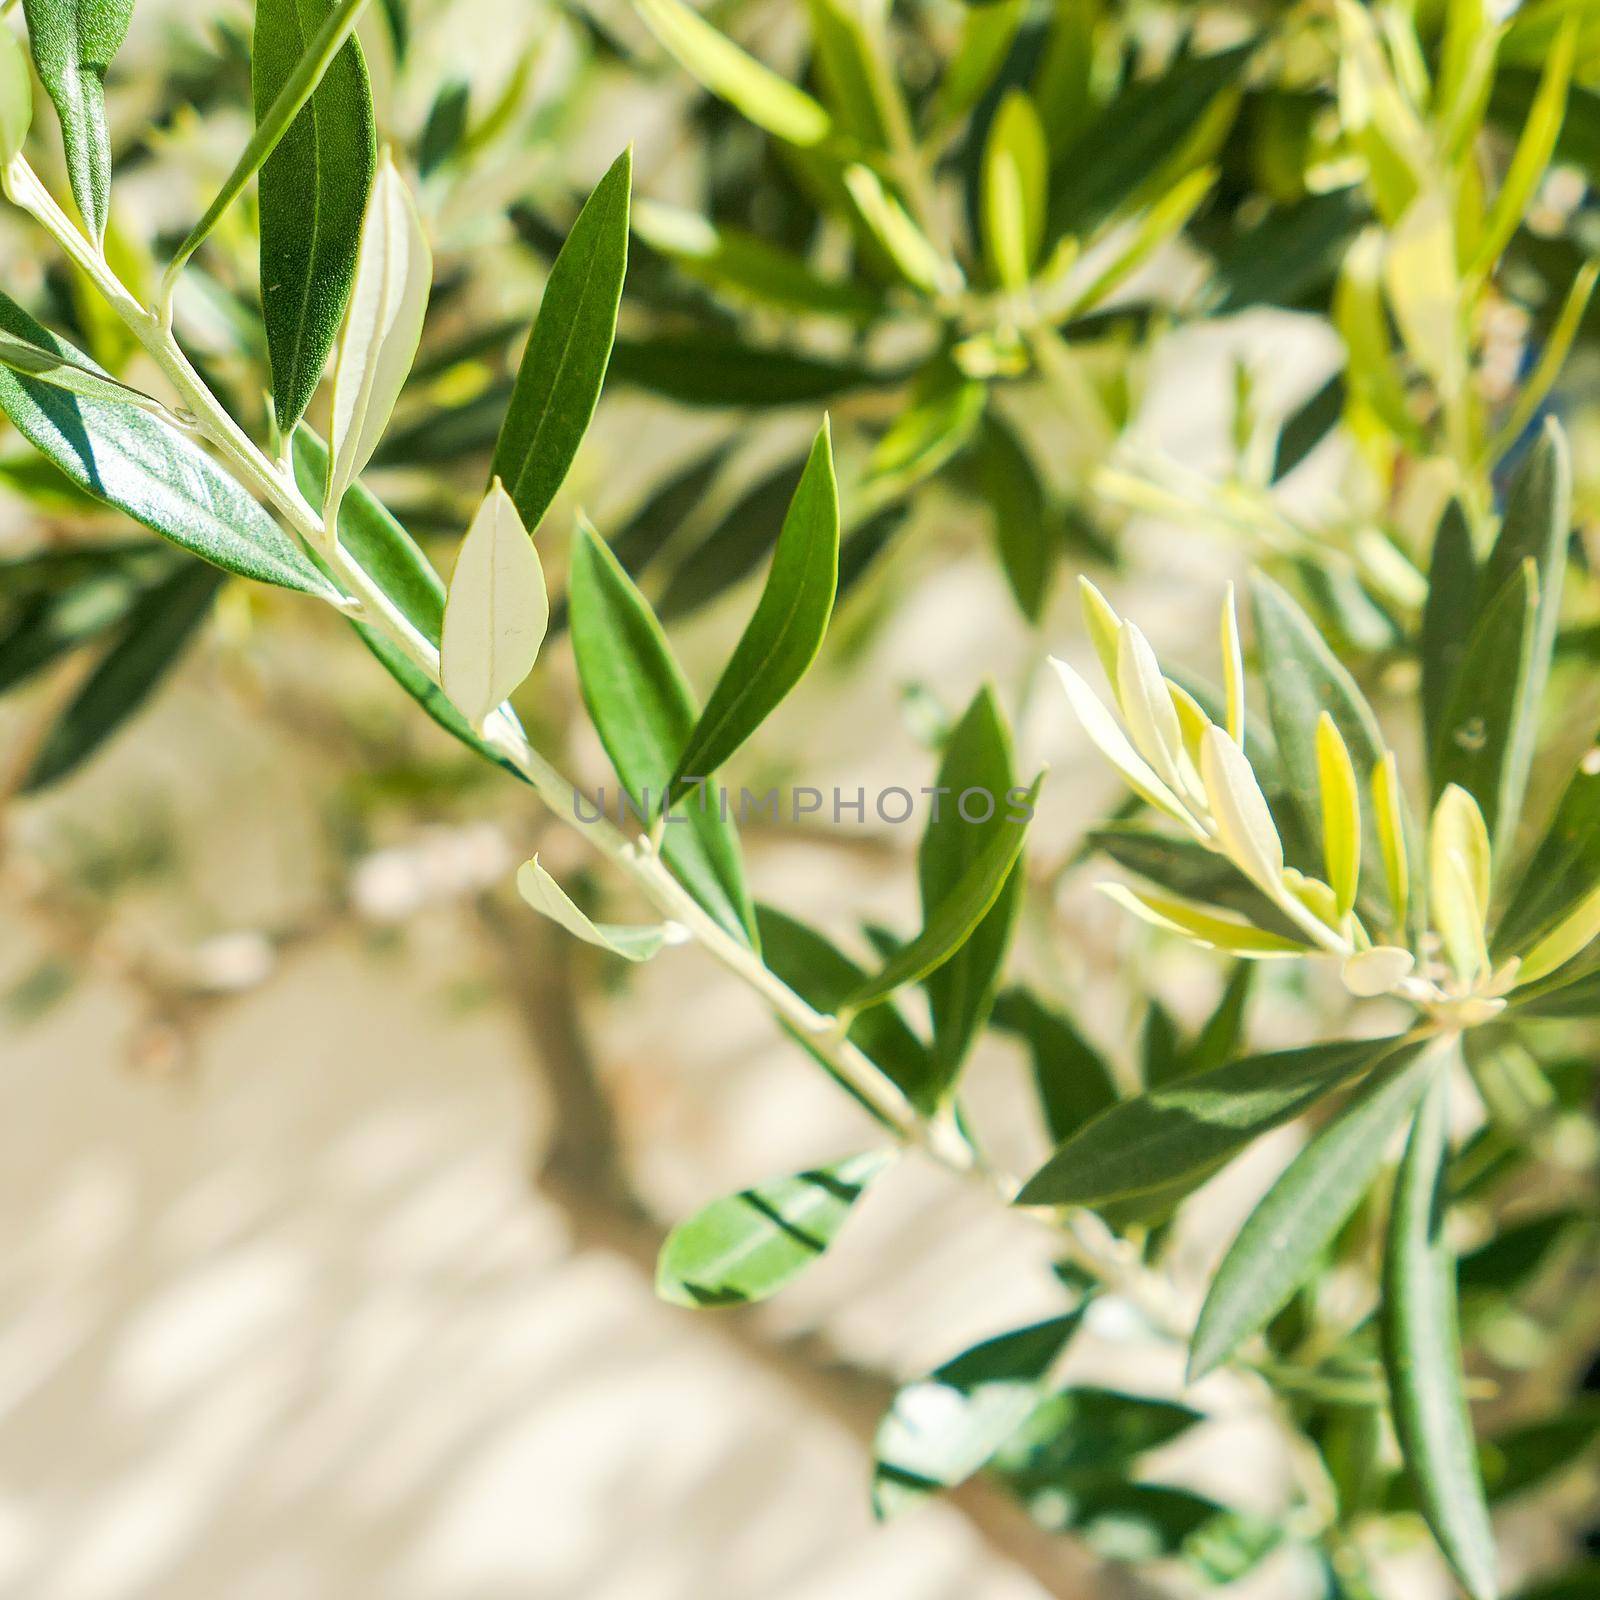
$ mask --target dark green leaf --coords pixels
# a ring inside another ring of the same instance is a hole
[[[854,1011],[881,1003],[900,987],[921,980],[951,959],[970,938],[1002,894],[1021,852],[1042,778],[1042,774],[1025,794],[1006,800],[1004,810],[996,803],[1001,821],[929,913],[918,936],[900,949],[879,971],[845,1001],[846,1009]]]
[[[1452,500],[1437,529],[1428,574],[1428,594],[1422,615],[1420,643],[1422,707],[1425,749],[1431,752],[1440,746],[1447,710],[1456,689],[1471,630],[1469,619],[1476,613],[1479,577],[1470,531],[1458,501]]]
[[[886,1518],[922,1501],[928,1494],[957,1485],[979,1471],[1033,1411],[1053,1367],[1079,1325],[1077,1312],[1014,1331],[978,1344],[899,1392],[876,1437],[873,1503],[878,1516]]]
[[[704,333],[617,340],[612,365],[613,381],[631,384],[687,405],[710,406],[772,407],[831,400],[860,389],[899,381],[899,374],[881,375],[859,364],[805,355],[794,351],[751,345],[721,334]]]
[[[1176,1022],[1168,1009],[1157,1000],[1152,999],[1147,1006],[1140,1038],[1140,1058],[1142,1083],[1148,1089],[1158,1089],[1181,1075],[1183,1062],[1181,1042]]]
[[[1224,318],[1261,304],[1293,310],[1311,308],[1325,310],[1328,295],[1353,236],[1371,216],[1359,186],[1308,196],[1274,208],[1256,225],[1238,231],[1224,241],[1215,258],[1214,291],[1219,297],[1212,315]]]
[[[864,1190],[892,1159],[891,1151],[877,1151],[769,1182],[718,1200],[672,1230],[662,1248],[657,1265],[656,1291],[666,1301],[690,1307],[737,1305],[765,1299],[782,1288],[829,1248]]]
[[[1600,879],[1600,775],[1579,770],[1572,776],[1545,835],[1523,872],[1509,901],[1494,930],[1491,946],[1496,962],[1530,948],[1565,918]]]
[[[1029,1049],[1037,1092],[1046,1128],[1054,1145],[1064,1141],[1118,1099],[1115,1081],[1104,1058],[1080,1034],[1064,1015],[1048,1007],[1025,989],[1011,988],[998,996],[991,1021],[994,1028],[1020,1037]]]
[[[1600,1439],[1600,1398],[1586,1397],[1569,1401],[1557,1415],[1524,1424],[1487,1440],[1479,1453],[1490,1502],[1496,1505],[1545,1485],[1549,1480],[1571,1470],[1592,1453]]]
[[[1385,1360],[1396,1432],[1426,1520],[1466,1591],[1476,1600],[1492,1600],[1496,1593],[1494,1548],[1463,1387],[1453,1259],[1443,1231],[1442,1181],[1447,1151],[1448,1076],[1438,1074],[1418,1113],[1396,1183],[1384,1264],[1382,1319]]]
[[[1078,1494],[1097,1482],[1122,1480],[1129,1476],[1139,1456],[1171,1442],[1203,1420],[1202,1413],[1175,1402],[1100,1388],[1075,1386],[1047,1396],[993,1458],[994,1470],[1023,1493],[1054,1486]]]
[[[1420,1044],[1396,1053],[1364,1083],[1348,1105],[1306,1145],[1247,1219],[1213,1279],[1190,1346],[1189,1379],[1195,1381],[1228,1359],[1243,1340],[1261,1328],[1314,1272],[1323,1253],[1367,1191],[1380,1166],[1391,1137],[1409,1116],[1438,1062],[1424,1055]]]
[[[1015,780],[1008,729],[992,690],[987,685],[979,691],[945,744],[928,823],[917,854],[923,926],[931,925],[947,897],[955,893],[965,872],[999,834],[1021,832],[1005,815]],[[926,984],[932,1018],[934,1050],[946,1088],[953,1087],[959,1069],[989,1013],[1020,903],[1020,880],[1015,866],[993,904],[955,954],[927,975]]]
[[[1180,1071],[1184,1075],[1207,1071],[1224,1064],[1235,1055],[1244,1036],[1247,1005],[1258,968],[1255,962],[1237,961],[1217,1005],[1194,1042],[1184,1053]]]
[[[1343,372],[1337,372],[1285,419],[1277,440],[1271,476],[1274,484],[1285,477],[1303,462],[1337,426],[1343,414],[1345,399]]]
[[[1430,764],[1436,798],[1450,784],[1460,785],[1478,801],[1492,843],[1504,853],[1519,816],[1520,787],[1513,796],[1515,745],[1520,736],[1520,721],[1527,713],[1525,690],[1533,664],[1538,596],[1532,560],[1514,572],[1478,616],[1467,645],[1454,691],[1442,715]]]
[[[627,261],[632,147],[618,157],[585,203],[551,269],[539,311],[520,366],[516,386],[494,451],[493,466],[529,530],[537,526],[563,483],[594,412],[610,360]]]
[[[444,84],[436,95],[424,124],[418,147],[418,171],[420,177],[426,178],[452,157],[459,148],[466,131],[472,86],[467,81],[457,79]]]
[[[1600,1560],[1583,1563],[1553,1577],[1518,1591],[1513,1600],[1591,1600],[1600,1590]]]
[[[366,67],[358,41],[352,35],[329,64],[319,84],[259,172],[260,280],[263,318],[271,362],[275,414],[280,431],[289,433],[307,409],[336,338],[350,296],[363,221],[376,167],[375,120]],[[257,0],[252,56],[253,99],[258,120],[269,112],[331,8],[334,0]]]
[[[1049,595],[1051,582],[1062,551],[1062,541],[1050,523],[1046,494],[1032,459],[1009,427],[991,411],[987,414],[978,444],[980,485],[991,514],[992,531],[1003,570],[1022,613],[1032,622],[1038,622]]]
[[[106,71],[127,34],[134,0],[23,0],[30,45],[37,73],[57,112],[61,128],[69,182],[88,234],[97,244],[103,239],[108,218],[113,159],[105,117],[104,88]]]
[[[1387,1038],[1323,1044],[1246,1058],[1141,1095],[1110,1108],[1059,1147],[1019,1194],[1019,1204],[1090,1205],[1151,1192],[1184,1178],[1215,1171],[1262,1134],[1286,1122],[1387,1058],[1404,1041]]]
[[[1509,1297],[1521,1293],[1537,1276],[1562,1244],[1571,1238],[1588,1220],[1583,1210],[1561,1210],[1506,1226],[1459,1261],[1458,1286],[1462,1297],[1481,1296]]]
[[[60,780],[84,761],[138,710],[175,662],[209,612],[224,577],[214,567],[188,561],[168,578],[148,589],[130,612],[121,634],[50,731],[29,770],[23,788],[34,792]]]
[[[763,959],[769,969],[821,1015],[833,1015],[846,997],[860,987],[865,975],[862,969],[839,952],[830,942],[800,922],[763,904],[756,909]],[[847,1036],[925,1115],[937,1108],[940,1086],[931,1053],[909,1026],[897,1007],[890,1002],[861,1013],[853,1022]],[[826,1069],[829,1063],[807,1036],[797,1031],[791,1034]]]
[[[582,524],[573,543],[569,584],[570,627],[585,705],[621,782],[635,806],[645,815],[652,814],[667,786],[677,754],[684,748],[697,717],[693,697],[648,603],[592,529]],[[689,891],[723,927],[748,944],[756,928],[733,827],[721,818],[714,788],[707,783],[671,810],[663,834],[660,853]]]
[[[708,779],[766,720],[803,676],[819,650],[831,616],[838,582],[839,508],[828,424],[824,421],[787,512],[766,583],[757,606],[675,766],[671,795],[683,793],[684,779]]]
[[[258,504],[180,432],[140,408],[87,399],[0,366],[0,407],[21,434],[81,488],[181,547],[222,568],[256,580],[331,598],[338,592]],[[50,334],[0,292],[0,331],[98,370],[80,351]]]

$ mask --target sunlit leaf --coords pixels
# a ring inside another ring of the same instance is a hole
[[[1024,91],[1013,87],[1002,99],[990,126],[983,157],[982,211],[984,248],[995,280],[1008,289],[1022,289],[1029,279],[1043,239],[1049,175],[1049,158],[1044,130],[1031,100]]]
[[[1086,1041],[1065,1015],[1047,1006],[1026,989],[1017,988],[1004,991],[996,1000],[992,1015],[992,1027],[1023,1039],[1030,1053],[1034,1081],[1047,1132],[1054,1144],[1062,1142],[1119,1098],[1113,1076],[1103,1056]]]
[[[31,126],[32,116],[32,80],[27,61],[14,33],[4,28],[0,40],[0,164],[7,163],[21,150]]]

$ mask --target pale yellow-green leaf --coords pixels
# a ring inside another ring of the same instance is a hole
[[[1321,810],[1325,869],[1329,885],[1334,891],[1340,918],[1348,914],[1354,906],[1359,882],[1361,854],[1361,817],[1356,775],[1351,755],[1332,717],[1325,710],[1318,719],[1315,742]]]
[[[1391,946],[1376,946],[1346,958],[1340,972],[1346,988],[1358,998],[1371,998],[1389,993],[1412,972],[1416,959],[1409,950]]]
[[[1014,87],[1006,92],[990,125],[983,156],[982,216],[985,251],[995,278],[1006,288],[1017,290],[1027,285],[1043,239],[1049,179],[1049,158],[1044,130],[1032,101],[1024,91]]]
[[[1465,376],[1453,208],[1447,195],[1437,187],[1422,193],[1409,207],[1389,237],[1384,264],[1384,280],[1389,302],[1409,354],[1447,399],[1460,394]]]
[[[1200,760],[1200,746],[1205,732],[1212,724],[1204,709],[1186,689],[1168,678],[1166,685],[1178,717],[1184,750],[1197,774]]]
[[[1347,249],[1335,289],[1332,306],[1334,323],[1347,348],[1347,384],[1402,438],[1415,431],[1403,380],[1397,367],[1380,290],[1384,248],[1383,232],[1375,227],[1362,231]]]
[[[640,15],[664,47],[708,90],[734,107],[755,125],[795,146],[808,147],[821,143],[832,131],[831,117],[820,103],[777,73],[758,62],[679,0],[634,0]]]
[[[1282,887],[1284,863],[1281,839],[1251,765],[1241,749],[1222,729],[1212,726],[1202,741],[1201,773],[1220,842],[1229,857],[1254,883],[1275,895]]]
[[[1118,642],[1121,625],[1121,619],[1092,581],[1081,575],[1078,581],[1081,608],[1086,628],[1108,682],[1115,693],[1117,680]]]
[[[353,286],[335,369],[330,432],[330,461],[325,506],[331,524],[346,490],[364,468],[381,439],[413,363],[421,335],[432,278],[431,253],[411,194],[386,151],[378,168],[363,225]]]
[[[1569,16],[1556,36],[1503,183],[1484,222],[1471,270],[1486,273],[1508,244],[1527,211],[1554,152],[1565,114],[1576,45],[1576,19]]]
[[[15,34],[0,20],[0,163],[8,162],[20,152],[30,128],[32,113],[32,80],[27,58]]]
[[[1052,657],[1051,662],[1057,673],[1073,709],[1088,736],[1133,791],[1160,812],[1183,824],[1199,838],[1206,838],[1204,831],[1174,794],[1138,754],[1115,719],[1078,673],[1062,660]]]
[[[1118,698],[1128,733],[1136,749],[1166,785],[1181,796],[1185,788],[1180,763],[1183,741],[1178,715],[1156,657],[1141,631],[1129,621],[1120,630],[1117,670]]]
[[[1221,646],[1224,680],[1226,732],[1241,749],[1245,749],[1245,683],[1243,657],[1237,614],[1234,584],[1227,585],[1221,620]]]
[[[947,288],[959,287],[959,275],[953,265],[945,261],[896,198],[888,192],[874,171],[858,163],[847,168],[843,182],[868,228],[908,283],[930,295]]]
[[[1218,173],[1214,167],[1200,167],[1179,178],[1132,224],[1109,260],[1082,291],[1072,297],[1066,315],[1081,315],[1097,307],[1160,247],[1180,232],[1210,191]]]
[[[440,648],[442,686],[450,699],[475,728],[519,686],[532,670],[548,626],[549,603],[541,561],[512,501],[497,477],[474,517],[458,553],[445,607]]]
[[[1343,921],[1337,896],[1331,886],[1320,879],[1304,874],[1291,867],[1286,867],[1283,876],[1284,888],[1319,921],[1330,928],[1337,929]]]
[[[1440,934],[1450,963],[1462,980],[1470,982],[1489,965],[1484,930],[1490,879],[1489,841],[1482,815],[1470,794],[1452,784],[1443,792],[1433,814],[1429,840],[1429,885],[1431,917]]]
[[[581,940],[634,962],[646,961],[664,945],[682,943],[687,931],[673,923],[648,926],[625,926],[594,923],[570,898],[535,856],[517,871],[518,892],[529,905]]]
[[[1397,758],[1392,751],[1386,751],[1382,759],[1373,769],[1371,776],[1371,792],[1378,839],[1382,856],[1386,884],[1396,931],[1404,930],[1409,907],[1410,869],[1404,828]]]
[[[1535,944],[1522,960],[1514,981],[1519,985],[1534,982],[1559,968],[1590,944],[1600,933],[1600,886],[1584,897],[1571,913]]]
[[[1183,936],[1203,946],[1248,959],[1263,959],[1306,954],[1309,947],[1229,916],[1225,913],[1154,893],[1133,890],[1121,884],[1103,883],[1098,886],[1108,897],[1148,923]]]

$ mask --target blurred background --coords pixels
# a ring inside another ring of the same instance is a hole
[[[0,705],[0,1592],[33,1600],[380,1595],[408,1600],[1020,1600],[1196,1593],[1205,1561],[1154,1522],[1109,1515],[1071,1540],[1048,1535],[982,1482],[883,1526],[869,1512],[870,1439],[894,1386],[987,1334],[1060,1309],[1047,1239],[924,1166],[871,1193],[839,1247],[771,1308],[691,1316],[653,1297],[654,1256],[669,1224],[725,1191],[871,1142],[871,1126],[737,987],[691,949],[627,971],[522,909],[509,879],[533,849],[566,882],[594,865],[517,787],[428,724],[335,620],[295,597],[231,583],[133,713],[58,784],[27,793],[27,774],[97,659],[69,649]],[[440,271],[424,358],[372,480],[445,567],[480,485],[508,368],[575,204],[631,139],[640,196],[685,204],[737,140],[662,62],[627,9],[440,0],[364,19],[383,135],[410,151]],[[952,495],[915,498],[839,613],[827,654],[746,759],[741,779],[874,791],[931,782],[944,721],[987,678],[1014,710],[1022,759],[1053,767],[1032,847],[1051,867],[1029,959],[1078,1002],[1081,1023],[1130,1078],[1151,983],[1186,1029],[1217,1003],[1220,964],[1139,938],[1073,862],[1077,839],[1118,797],[1039,675],[1040,642],[1087,662],[1067,583],[1019,626],[1015,578],[993,559],[984,507]],[[663,482],[715,459],[697,486],[713,512],[657,587],[690,678],[707,684],[747,616],[753,554],[714,533],[776,520],[772,488],[815,427],[820,398],[753,413],[646,383],[648,316],[673,309],[659,261],[641,250],[629,282],[616,380],[548,526],[558,549],[575,509],[643,538]],[[112,242],[133,282],[199,211],[248,135],[248,7],[228,0],[142,0],[110,84],[119,169]],[[1268,306],[1151,341],[1123,420],[1123,442],[1208,473],[1234,460],[1239,372],[1268,433],[1327,379],[1339,347],[1326,323]],[[745,839],[756,894],[824,927],[913,924],[916,829],[876,824],[752,824]],[[1140,1475],[1228,1506],[1238,1524],[1271,1528],[1296,1480],[1279,1431],[1220,1376],[1186,1397],[1212,1420],[1139,1459]],[[1126,565],[1107,585],[1173,659],[1211,664],[1217,599],[1246,553],[1136,511],[1117,528]],[[185,280],[178,329],[252,428],[262,418],[248,205]],[[11,433],[0,439],[0,559],[133,533],[44,475]],[[5,285],[135,381],[141,362],[12,214],[0,215]],[[1110,1309],[1073,1349],[1072,1376],[1164,1400],[1182,1389],[1176,1358]],[[1042,1153],[1020,1047],[990,1038],[968,1071],[973,1097],[1020,1168]],[[553,649],[518,710],[590,785],[607,781],[564,649]],[[1189,1293],[1284,1154],[1277,1138],[1229,1173],[1169,1252]],[[1240,1597],[1323,1594],[1301,1551],[1241,1562]],[[1263,1046],[1306,1037],[1316,1012],[1290,984],[1260,992],[1251,1031]],[[1337,444],[1297,474],[1283,502],[1314,517],[1346,470]],[[1583,1488],[1558,1515],[1512,1519],[1507,1544],[1522,1565],[1551,1555]],[[1397,1595],[1447,1593],[1419,1540],[1383,1552]],[[92,639],[142,577],[133,567],[62,623],[63,639]],[[1184,284],[1197,258],[1174,240],[1139,283]],[[874,393],[828,400],[847,424],[874,425],[889,402]]]

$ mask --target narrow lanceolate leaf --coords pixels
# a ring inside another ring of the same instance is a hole
[[[185,562],[180,569],[145,593],[130,613],[122,633],[54,725],[26,775],[22,788],[32,792],[62,779],[105,743],[141,706],[176,662],[210,611],[223,577],[212,567]]]
[[[1230,582],[1227,587],[1221,619],[1221,646],[1224,674],[1224,690],[1226,714],[1226,730],[1231,738],[1241,749],[1245,749],[1245,689],[1243,655],[1238,621],[1234,585]]]
[[[675,925],[633,926],[595,923],[572,900],[542,865],[536,855],[519,869],[516,880],[519,893],[528,904],[581,940],[606,950],[632,962],[642,962],[656,954],[664,944],[677,942],[673,936]]]
[[[639,13],[661,44],[706,88],[741,112],[751,123],[792,144],[803,147],[819,144],[833,129],[828,112],[808,94],[757,61],[706,22],[681,0],[634,0]]]
[[[968,867],[998,835],[1017,826],[1006,819],[1009,796],[1015,781],[1008,729],[993,692],[986,686],[976,695],[946,743],[936,782],[937,810],[932,810],[918,852],[918,877],[924,925],[932,921],[946,897],[955,891]],[[934,1050],[948,1089],[988,1015],[1020,903],[1020,880],[1015,866],[992,906],[957,952],[928,976],[926,984],[933,1026]]]
[[[1210,908],[1143,891],[1136,891],[1118,883],[1099,885],[1107,897],[1150,924],[1182,936],[1203,946],[1243,958],[1259,959],[1307,954],[1310,948],[1306,943],[1286,938]]]
[[[1114,1106],[1064,1143],[1024,1186],[1018,1203],[1094,1205],[1154,1191],[1177,1180],[1209,1175],[1264,1133],[1284,1123],[1385,1060],[1404,1040],[1388,1038],[1326,1044],[1246,1058],[1184,1078]]]
[[[349,300],[376,163],[375,121],[366,67],[358,42],[351,36],[328,66],[319,84],[262,167],[259,178],[260,278],[263,316],[271,364],[275,412],[279,429],[287,435],[299,420],[315,392]],[[252,50],[253,97],[258,121],[269,113],[331,8],[332,0],[258,0]]]
[[[526,527],[535,530],[564,481],[597,404],[615,338],[618,307],[627,264],[632,148],[618,157],[587,200],[553,264],[494,451],[493,472],[503,481]]]
[[[1333,720],[1325,711],[1317,722],[1316,747],[1322,803],[1322,825],[1326,878],[1336,897],[1339,917],[1344,917],[1353,909],[1358,889],[1361,860],[1361,820],[1359,796],[1353,762]]]
[[[708,779],[764,722],[805,674],[822,643],[832,611],[838,583],[839,504],[827,421],[823,422],[786,515],[762,595],[749,622],[675,766],[672,794],[681,794],[685,779]]]
[[[1078,582],[1081,609],[1084,623],[1109,686],[1115,691],[1117,680],[1121,619],[1097,587],[1086,577],[1080,575]]]
[[[1201,746],[1201,770],[1209,805],[1217,825],[1219,840],[1229,857],[1252,881],[1271,894],[1282,882],[1284,867],[1282,845],[1272,815],[1246,756],[1222,730],[1213,726],[1207,731]]]
[[[1495,963],[1530,949],[1573,912],[1592,886],[1600,882],[1600,774],[1580,769],[1573,774],[1548,827],[1494,931],[1492,946]]]
[[[859,163],[846,169],[844,184],[868,230],[907,283],[929,295],[946,286],[951,272],[929,239],[873,170]]]
[[[32,82],[26,58],[14,34],[8,29],[0,29],[4,36],[0,41],[0,163],[8,163],[22,148],[31,125],[32,113]]]
[[[633,805],[645,814],[658,809],[678,752],[683,749],[696,720],[695,702],[649,604],[591,528],[581,523],[571,552],[570,626],[582,691],[592,722]],[[754,941],[754,915],[745,884],[735,830],[722,817],[712,786],[703,785],[673,808],[662,834],[661,855],[690,892],[725,929],[747,944]]]
[[[105,73],[126,36],[134,0],[23,0],[30,44],[38,75],[58,114],[72,193],[89,235],[97,243],[103,239],[108,218],[112,163],[104,100]]]
[[[1561,967],[1587,947],[1600,933],[1600,886],[1591,890],[1566,917],[1528,951],[1518,970],[1518,982],[1522,984],[1535,982]]]
[[[1446,789],[1435,809],[1429,832],[1429,887],[1431,916],[1440,933],[1447,956],[1459,977],[1469,982],[1488,965],[1484,929],[1492,874],[1490,843],[1483,816],[1470,794],[1454,785]]]
[[[1119,1098],[1115,1080],[1103,1056],[1086,1041],[1066,1016],[1047,1006],[1027,990],[1016,988],[1003,992],[995,1003],[991,1023],[995,1029],[1021,1037],[1030,1052],[1036,1090],[1047,1131],[1054,1144],[1065,1140]]]
[[[432,258],[414,202],[386,152],[375,180],[362,229],[357,267],[334,377],[330,440],[332,459],[326,495],[326,518],[333,525],[347,487],[357,478],[378,446],[411,368],[419,344],[432,281]]]
[[[900,987],[920,980],[952,958],[960,950],[1000,896],[1021,853],[1027,827],[1042,780],[1042,773],[1025,794],[1005,801],[1004,822],[984,844],[926,918],[921,933],[892,956],[881,970],[845,1000],[845,1010],[854,1012],[883,1002]]]
[[[135,406],[170,421],[174,420],[169,410],[153,397],[104,374],[92,364],[78,365],[55,351],[42,349],[18,340],[0,337],[0,364],[16,372],[35,377],[71,393],[118,404]]]
[[[1260,1329],[1316,1270],[1323,1253],[1358,1204],[1377,1173],[1390,1140],[1411,1113],[1435,1065],[1420,1042],[1395,1053],[1362,1086],[1347,1106],[1303,1149],[1248,1218],[1217,1271],[1199,1318],[1189,1354],[1189,1378],[1195,1381],[1228,1359],[1243,1340]]]
[[[1446,712],[1454,695],[1471,630],[1468,620],[1476,613],[1479,587],[1479,576],[1470,529],[1458,501],[1450,501],[1436,532],[1428,573],[1428,595],[1422,615],[1420,644],[1422,709],[1426,751],[1431,752],[1440,747]]]
[[[1407,352],[1446,397],[1458,394],[1466,376],[1460,325],[1461,315],[1452,202],[1441,188],[1422,193],[1409,207],[1390,233],[1384,265],[1385,288]]]
[[[1391,925],[1397,933],[1405,931],[1409,909],[1410,869],[1397,759],[1393,751],[1386,751],[1371,775],[1371,798],[1392,917]]]
[[[730,1306],[763,1300],[781,1289],[829,1248],[865,1189],[893,1159],[891,1151],[876,1151],[764,1184],[718,1200],[671,1231],[661,1251],[656,1276],[657,1293],[666,1301],[690,1307]]]
[[[246,577],[336,600],[339,593],[251,496],[176,429],[137,407],[84,397],[0,365],[0,408],[21,434],[81,489],[206,561]],[[23,343],[55,353],[75,368],[100,372],[87,356],[48,332],[0,292],[0,331]]]
[[[1418,1114],[1397,1179],[1384,1262],[1382,1321],[1384,1352],[1396,1432],[1425,1517],[1472,1600],[1492,1600],[1497,1593],[1494,1547],[1463,1386],[1453,1255],[1443,1233],[1448,1077],[1438,1074]]]
[[[985,250],[993,276],[1003,287],[1017,291],[1025,287],[1035,264],[1044,233],[1048,197],[1049,159],[1045,133],[1030,97],[1022,90],[1014,87],[1005,94],[992,121],[983,155],[982,219]]]
[[[1081,1314],[1076,1312],[1004,1334],[977,1345],[900,1391],[878,1430],[872,1504],[882,1518],[913,1506],[941,1488],[953,1487],[978,1472],[1027,1418],[1042,1397],[1052,1370],[1078,1327]]]
[[[441,677],[444,690],[472,724],[478,725],[522,683],[533,667],[549,623],[549,603],[542,566],[536,551],[500,481],[496,479],[472,521],[457,557],[444,614],[441,643]]]

